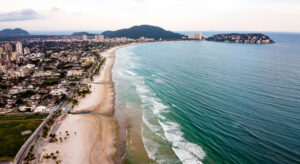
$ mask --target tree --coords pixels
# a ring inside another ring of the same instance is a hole
[[[23,105],[24,103],[25,102],[21,99],[17,99],[16,102],[17,105]]]

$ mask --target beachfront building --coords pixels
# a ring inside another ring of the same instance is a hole
[[[18,42],[16,44],[16,53],[22,55],[20,54],[24,54],[23,53],[22,43]]]
[[[73,76],[81,76],[83,71],[84,70],[69,70],[67,73],[67,75],[68,77]]]
[[[64,88],[57,88],[59,89],[55,89],[50,92],[51,95],[55,96],[59,96],[63,94],[67,94],[66,89]]]
[[[87,41],[88,39],[87,35],[82,35],[82,40]]]
[[[12,61],[16,61],[17,59],[18,53],[16,52],[12,52],[11,55],[10,60]]]
[[[99,42],[104,42],[105,40],[104,39],[104,35],[95,35],[94,41]]]
[[[99,40],[100,42],[104,42],[104,35],[99,35]]]
[[[99,36],[97,35],[96,34],[94,40],[97,41],[99,41]]]
[[[192,39],[201,40],[203,39],[203,37],[202,33],[190,33],[192,34],[188,34],[188,39]]]
[[[27,47],[24,48],[24,53],[25,55],[30,54],[30,49]]]

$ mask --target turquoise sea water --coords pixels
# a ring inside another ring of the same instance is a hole
[[[300,34],[268,33],[277,43],[270,45],[259,45],[206,42],[169,42],[142,44],[128,47],[118,50],[115,65],[113,71],[113,79],[115,83],[117,99],[117,104],[124,104],[128,108],[142,111],[143,122],[141,128],[144,145],[149,157],[159,163],[300,163]]]

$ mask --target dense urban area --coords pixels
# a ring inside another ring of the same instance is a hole
[[[92,36],[83,35],[81,36],[68,36],[57,38],[34,38],[0,43],[0,72],[1,76],[0,81],[0,143],[1,147],[0,154],[0,161],[12,161],[18,159],[14,162],[18,163],[23,160],[27,163],[35,158],[32,153],[34,146],[29,147],[33,141],[37,141],[41,133],[41,137],[53,139],[48,132],[57,117],[63,113],[67,113],[73,106],[77,104],[80,98],[91,92],[88,82],[92,80],[94,75],[98,74],[106,59],[100,55],[105,50],[115,46],[137,42],[149,42],[154,40],[142,37],[138,39],[118,38],[104,39],[104,35],[98,35]],[[32,140],[29,139],[33,136]]]
[[[136,40],[123,38],[107,39],[104,40],[103,36],[96,35],[94,40],[88,39],[86,35],[83,35],[81,40],[76,38],[70,39],[48,40],[31,40],[23,42],[12,42],[2,43],[0,47],[0,72],[1,76],[0,101],[0,113],[15,112],[45,112],[53,110],[62,100],[66,99],[71,92],[76,83],[81,80],[82,75],[86,74],[93,64],[101,59],[100,53],[106,49],[117,45],[139,41],[150,41],[152,40],[143,38]],[[84,86],[79,87],[83,88]]]

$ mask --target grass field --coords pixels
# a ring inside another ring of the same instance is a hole
[[[47,116],[47,114],[33,114],[31,115],[18,115],[4,116],[0,116],[0,161],[12,161],[14,157],[18,151],[24,143],[29,137],[31,135],[27,135],[21,136],[21,132],[26,130],[30,130],[34,131]]]

